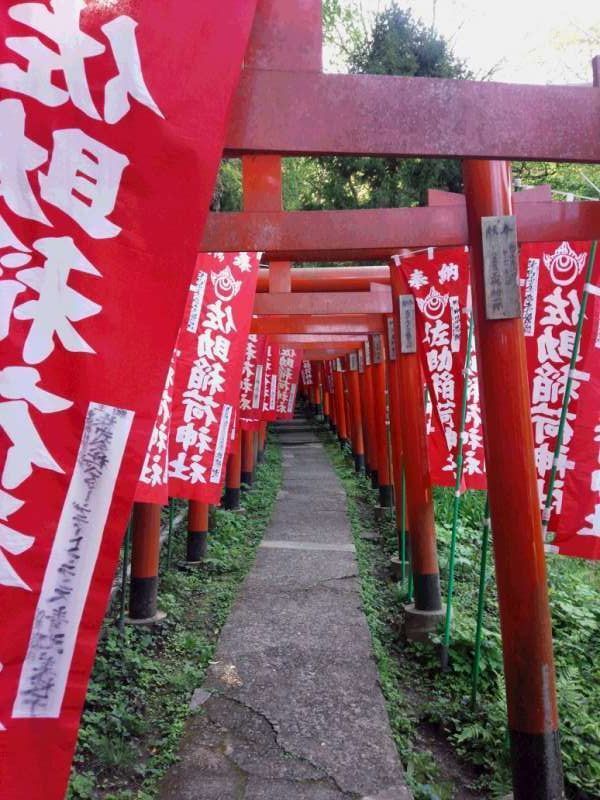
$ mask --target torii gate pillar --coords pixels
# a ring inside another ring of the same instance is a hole
[[[509,163],[466,160],[463,167],[472,253],[472,286],[479,359],[479,372],[488,486],[499,600],[515,800],[559,800],[564,797],[551,627],[545,558],[534,458],[534,449],[524,332],[521,318],[488,319],[486,315],[482,217],[512,215],[511,172]]]

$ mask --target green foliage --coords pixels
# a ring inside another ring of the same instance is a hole
[[[281,453],[275,442],[267,447],[265,463],[258,468],[256,488],[242,496],[245,513],[239,515],[217,510],[209,548],[210,557],[202,568],[175,568],[161,575],[159,603],[168,616],[164,623],[152,629],[127,628],[121,634],[111,618],[105,623],[88,692],[68,798],[72,800],[152,800],[156,795],[158,781],[175,759],[187,716],[192,692],[202,685],[206,669],[213,655],[220,630],[226,620],[238,589],[252,563],[256,549],[267,526],[281,481]],[[183,562],[185,556],[185,524],[175,533],[174,562]]]
[[[435,753],[424,747],[420,733],[424,725],[433,727],[450,744],[458,761],[473,773],[469,785],[480,797],[501,798],[511,791],[502,651],[494,573],[491,565],[485,604],[485,620],[478,707],[472,711],[470,701],[484,493],[470,492],[463,497],[457,551],[450,671],[441,674],[437,649],[402,643],[399,633],[404,592],[387,579],[387,559],[396,549],[395,533],[390,522],[382,524],[383,548],[360,539],[359,532],[374,525],[371,509],[376,497],[366,480],[356,478],[351,466],[334,444],[327,447],[348,494],[348,507],[356,542],[362,586],[362,595],[393,733],[416,798],[452,798],[454,790]],[[600,571],[597,564],[549,555],[548,569],[561,723],[562,752],[569,797],[578,800],[599,800],[600,792]],[[452,490],[435,489],[435,501],[442,588],[445,592],[451,528]]]
[[[457,59],[443,37],[394,3],[376,15],[371,27],[362,17],[358,6],[350,7],[334,0],[325,4],[326,38],[336,44],[344,57],[348,70],[353,73],[449,78],[465,78],[471,75],[463,63]],[[357,158],[329,157],[316,159],[317,167],[310,167],[312,182],[299,187],[298,206],[309,209],[323,209],[394,207],[427,204],[427,189],[436,188],[454,191],[463,190],[459,163],[447,160],[410,159],[361,157]]]
[[[513,166],[513,173],[516,180],[521,182],[525,186],[534,186],[548,183],[556,191],[567,194],[572,193],[574,196],[600,200],[600,165],[560,164],[545,162],[515,162]],[[564,195],[559,195],[559,199],[564,199]]]
[[[240,211],[242,208],[242,180],[241,159],[224,159],[221,163],[216,185],[211,206],[211,211]]]

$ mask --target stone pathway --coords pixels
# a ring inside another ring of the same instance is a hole
[[[307,422],[296,420],[278,426],[284,461],[284,480],[272,521],[255,561],[221,635],[215,660],[202,691],[197,692],[195,700],[202,710],[191,716],[181,748],[181,760],[164,779],[160,800],[360,800],[408,800],[410,796],[392,738],[376,671],[368,628],[360,604],[356,564],[344,492],[323,448]]]

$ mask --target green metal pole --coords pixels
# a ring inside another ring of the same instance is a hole
[[[167,561],[166,568],[169,572],[171,568],[172,558],[173,536],[174,508],[174,499],[170,497],[169,502],[169,513],[168,528],[167,551]]]
[[[597,249],[597,241],[594,241],[591,248],[585,279],[576,331],[565,390],[554,454],[542,517],[542,528],[545,541],[548,541],[548,526],[551,515],[554,489],[557,471],[560,461],[560,457],[572,388],[573,376],[576,367],[589,293],[587,287],[592,281]]]
[[[402,589],[404,592],[404,587],[407,574],[406,563],[407,540],[406,533],[406,483],[404,467],[402,469],[402,476],[401,521],[401,551],[400,555],[401,561],[401,577]]]
[[[129,556],[131,536],[132,526],[132,518],[130,518],[127,528],[125,536],[123,548],[122,571],[120,597],[119,624],[119,628],[122,634],[124,632],[125,624],[126,593],[127,587],[127,578],[129,562]]]
[[[474,659],[472,673],[471,706],[473,710],[476,708],[480,668],[481,650],[483,633],[483,625],[485,606],[485,594],[487,583],[487,570],[491,525],[489,511],[489,502],[486,498],[482,536],[481,557],[478,596],[477,622],[476,629]]]
[[[457,445],[455,491],[453,501],[451,540],[448,569],[448,578],[447,601],[443,639],[440,657],[442,670],[447,671],[449,664],[449,648],[451,632],[452,607],[453,601],[455,571],[456,551],[463,468],[463,436],[465,429],[470,373],[470,367],[473,345],[473,336],[474,322],[473,315],[469,311],[467,346],[461,407],[461,413]]]

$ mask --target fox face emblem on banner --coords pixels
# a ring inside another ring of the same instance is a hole
[[[63,800],[81,711],[122,538],[165,384],[178,326],[223,147],[227,109],[238,79],[255,8],[253,0],[209,0],[184,6],[176,0],[148,3],[141,0],[7,2],[0,11],[0,395],[0,798]]]
[[[439,485],[454,486],[456,482],[456,465],[457,451],[462,422],[461,417],[462,396],[465,386],[465,371],[468,379],[464,428],[462,432],[463,448],[463,488],[476,489],[486,488],[482,425],[480,411],[476,353],[472,347],[467,372],[469,314],[468,310],[470,271],[469,252],[464,248],[441,248],[417,254],[398,261],[416,302],[416,321],[420,342],[419,350],[428,387],[427,425],[430,466],[433,482]]]
[[[587,265],[590,254],[590,244],[583,242],[556,242],[544,244],[525,244],[521,249],[521,277],[523,300],[523,319],[529,372],[536,467],[541,508],[544,504],[556,448],[559,425],[579,315]],[[600,347],[600,304],[598,296],[592,293],[588,301],[576,367],[572,375],[572,389],[557,466],[550,517],[547,521],[553,551],[561,554],[596,559],[600,558],[600,483],[598,479],[599,449],[598,410],[600,403],[599,351]]]
[[[255,253],[211,253],[199,255],[195,278],[190,288],[186,312],[178,341],[169,460],[169,491],[172,496],[207,503],[219,502],[223,482],[226,458],[231,446],[231,433],[240,398],[240,386],[250,327],[259,265],[259,256]]]

